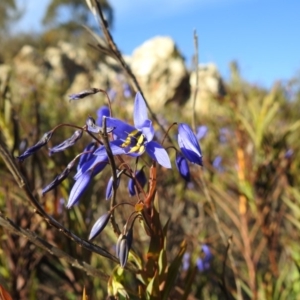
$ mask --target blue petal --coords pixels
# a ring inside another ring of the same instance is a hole
[[[196,135],[197,139],[199,140],[203,139],[206,135],[208,131],[208,127],[204,125],[200,125],[202,126],[198,126],[196,132],[197,130]]]
[[[113,185],[113,177],[111,176],[108,182],[106,190],[106,200],[108,200],[112,197]],[[120,177],[118,177],[117,180],[117,186],[119,186],[120,181]]]
[[[147,179],[145,174],[142,167],[142,169],[137,172],[136,171],[135,177],[137,181],[138,181],[142,188],[143,187],[144,187],[147,182]],[[135,188],[136,184],[134,179],[132,178],[131,177],[128,183],[128,190],[130,195],[133,196],[136,194]]]
[[[123,143],[124,142],[120,140],[110,141],[110,147],[113,155],[118,155],[125,154],[125,150],[121,146]],[[107,156],[107,153],[105,148],[104,146],[100,146],[94,153],[94,155],[102,157],[104,160]]]
[[[140,127],[140,129],[145,136],[148,142],[152,141],[154,134],[154,129],[152,125],[152,121],[148,120],[146,120],[143,124],[141,129]]]
[[[202,161],[202,157],[197,153],[187,148],[186,149],[186,144],[184,143],[180,137],[179,135],[178,138],[178,143],[181,150],[183,154],[190,162],[201,165],[201,166],[203,165]]]
[[[191,129],[187,124],[182,123],[178,125],[178,143],[181,150],[185,157],[190,161],[197,164],[202,165],[202,157],[201,150],[199,144],[195,135]]]
[[[92,142],[88,144],[83,151],[84,155],[83,153],[80,157],[77,167],[77,171],[79,171],[83,165],[93,157],[92,155],[96,148],[96,143],[94,142]],[[88,152],[86,153],[84,153],[84,152]]]
[[[103,116],[109,117],[110,116],[110,112],[108,107],[107,106],[103,106],[97,110],[97,116],[96,125],[100,126],[101,128],[102,126],[102,120]]]
[[[187,124],[182,123],[178,125],[178,130],[179,134],[184,142],[187,148],[197,153],[201,156],[201,150],[199,144],[195,135],[191,129]]]
[[[92,172],[85,172],[85,173],[81,175],[75,183],[71,190],[67,206],[68,209],[75,205],[79,200],[80,198],[87,188],[91,180],[92,176]]]
[[[175,163],[178,170],[181,176],[188,182],[190,181],[190,173],[188,164],[186,158],[179,152],[177,152],[176,155]]]
[[[78,169],[76,175],[75,173],[74,179],[76,180],[83,174],[88,171],[92,170],[96,168],[97,168],[98,170],[99,166],[103,165],[103,169],[108,162],[107,155],[107,154],[104,148],[103,146],[103,148],[104,150],[102,155],[98,155],[96,156],[94,155]],[[98,149],[96,151],[100,149],[98,147]]]
[[[171,168],[171,163],[168,154],[164,148],[158,143],[154,141],[152,141],[146,144],[146,149],[147,153],[151,156],[151,158],[155,160],[161,165],[166,168]]]
[[[147,111],[147,107],[145,101],[139,91],[136,95],[135,97],[134,110],[134,123],[136,128],[140,129],[142,128],[144,123],[148,118]]]
[[[106,191],[106,200],[110,199],[112,195],[113,181],[113,177],[110,177],[110,178],[107,184]]]
[[[109,117],[107,118],[106,119],[106,126],[114,128],[113,133],[121,139],[125,140],[128,136],[128,134],[129,134],[136,130],[136,128],[118,119]]]

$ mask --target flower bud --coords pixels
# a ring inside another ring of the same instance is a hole
[[[93,239],[102,232],[102,231],[106,226],[110,218],[111,214],[110,212],[107,212],[98,219],[93,226],[90,233],[88,240],[92,240]]]
[[[190,182],[190,173],[188,163],[185,157],[179,152],[177,152],[176,155],[175,163],[180,175],[184,179],[188,182]]]

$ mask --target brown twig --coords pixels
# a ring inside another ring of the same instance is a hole
[[[196,83],[194,92],[193,96],[192,111],[193,112],[192,119],[192,126],[195,133],[196,130],[196,113],[195,108],[196,102],[199,86],[199,77],[198,73],[199,57],[198,40],[198,36],[196,30],[194,30],[194,46],[195,50],[194,59],[194,67],[196,75]]]
[[[156,122],[162,131],[164,133],[165,133],[170,143],[172,143],[172,140],[165,129],[158,120],[155,114],[152,110],[136,78],[128,64],[125,61],[121,53],[113,39],[112,35],[111,35],[106,21],[104,17],[100,2],[101,1],[95,0],[90,0],[93,4],[93,9],[96,11],[91,11],[99,17],[100,21],[100,25],[109,48],[113,54],[113,56],[120,64],[132,82],[136,90],[140,92],[144,99],[147,107],[152,119]]]
[[[94,244],[80,238],[73,233],[67,229],[61,224],[58,222],[51,216],[47,214],[37,200],[33,195],[26,181],[19,170],[13,158],[8,151],[3,141],[0,138],[0,155],[20,188],[25,192],[27,199],[31,205],[33,205],[35,212],[39,214],[46,222],[57,229],[64,234],[69,238],[86,249],[93,252],[98,254],[111,260],[118,263],[118,259],[114,256],[104,249]]]
[[[27,239],[35,245],[40,248],[59,258],[64,260],[74,267],[83,271],[90,276],[96,277],[102,280],[108,280],[109,276],[99,270],[94,268],[87,263],[83,261],[79,261],[60,249],[52,245],[43,239],[39,237],[36,233],[28,229],[25,230],[17,225],[0,211],[0,225],[2,226],[14,234],[18,235]]]

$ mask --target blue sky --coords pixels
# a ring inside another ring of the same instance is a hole
[[[225,78],[229,75],[229,61],[238,60],[243,78],[253,83],[269,87],[275,80],[286,80],[300,73],[300,1],[294,0],[169,0],[110,0],[115,12],[115,21],[112,32],[115,40],[124,54],[129,54],[146,40],[158,35],[169,36],[173,38],[182,54],[184,55],[189,66],[194,51],[193,40],[193,32],[196,28],[199,39],[199,57],[201,63],[215,62]],[[27,0],[27,12],[23,19],[15,27],[29,30],[36,30],[43,15],[44,10],[40,0]],[[43,0],[45,7],[49,0]]]

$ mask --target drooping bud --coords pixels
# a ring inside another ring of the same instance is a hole
[[[188,163],[186,159],[180,152],[176,152],[176,156],[175,163],[180,175],[184,179],[188,182],[190,182],[190,173]]]
[[[22,161],[26,158],[30,156],[40,149],[41,148],[46,145],[51,138],[53,133],[53,131],[48,131],[50,132],[45,133],[41,139],[33,146],[29,148],[21,155],[16,158],[20,161]]]
[[[120,235],[117,242],[116,249],[116,255],[120,262],[121,267],[124,268],[127,262],[128,258],[129,252],[131,248],[133,237],[133,231],[131,227],[124,236],[124,234],[122,234]]]
[[[181,151],[186,158],[191,162],[202,166],[202,155],[199,143],[195,135],[191,129],[187,124],[181,123],[178,126],[178,143],[181,150]]]
[[[82,91],[81,92],[69,95],[70,100],[78,100],[86,97],[97,93],[101,91],[100,90],[96,88],[89,88],[91,89],[87,89]]]
[[[145,174],[142,167],[142,169],[136,172],[135,176],[135,180],[134,179],[130,178],[128,184],[128,190],[130,195],[133,196],[137,193],[136,192],[135,189],[136,185],[135,181],[136,179],[138,181],[142,188],[144,187],[147,182],[147,179]]]
[[[72,160],[65,169],[62,173],[55,177],[55,179],[42,190],[42,195],[43,195],[49,191],[51,190],[62,182],[69,174],[75,163],[75,160]]]
[[[110,212],[107,212],[99,218],[98,219],[93,226],[90,233],[88,240],[92,240],[93,239],[102,232],[102,231],[106,226],[110,218],[111,214]]]
[[[68,148],[72,146],[82,137],[83,131],[81,130],[76,130],[72,136],[60,144],[56,146],[52,147],[54,148],[49,149],[49,153],[50,157],[53,153],[55,153],[63,151]]]
[[[113,185],[113,177],[111,176],[108,182],[106,190],[106,200],[108,200],[112,197]],[[118,174],[117,176],[117,187],[118,187],[120,182],[120,178]]]
[[[86,121],[87,129],[89,132],[98,133],[102,132],[103,134],[104,130],[103,132],[103,127],[101,126],[96,125],[95,120],[91,117],[89,116]],[[107,129],[106,127],[106,132],[108,133],[112,132],[114,128],[110,127],[108,127]]]

